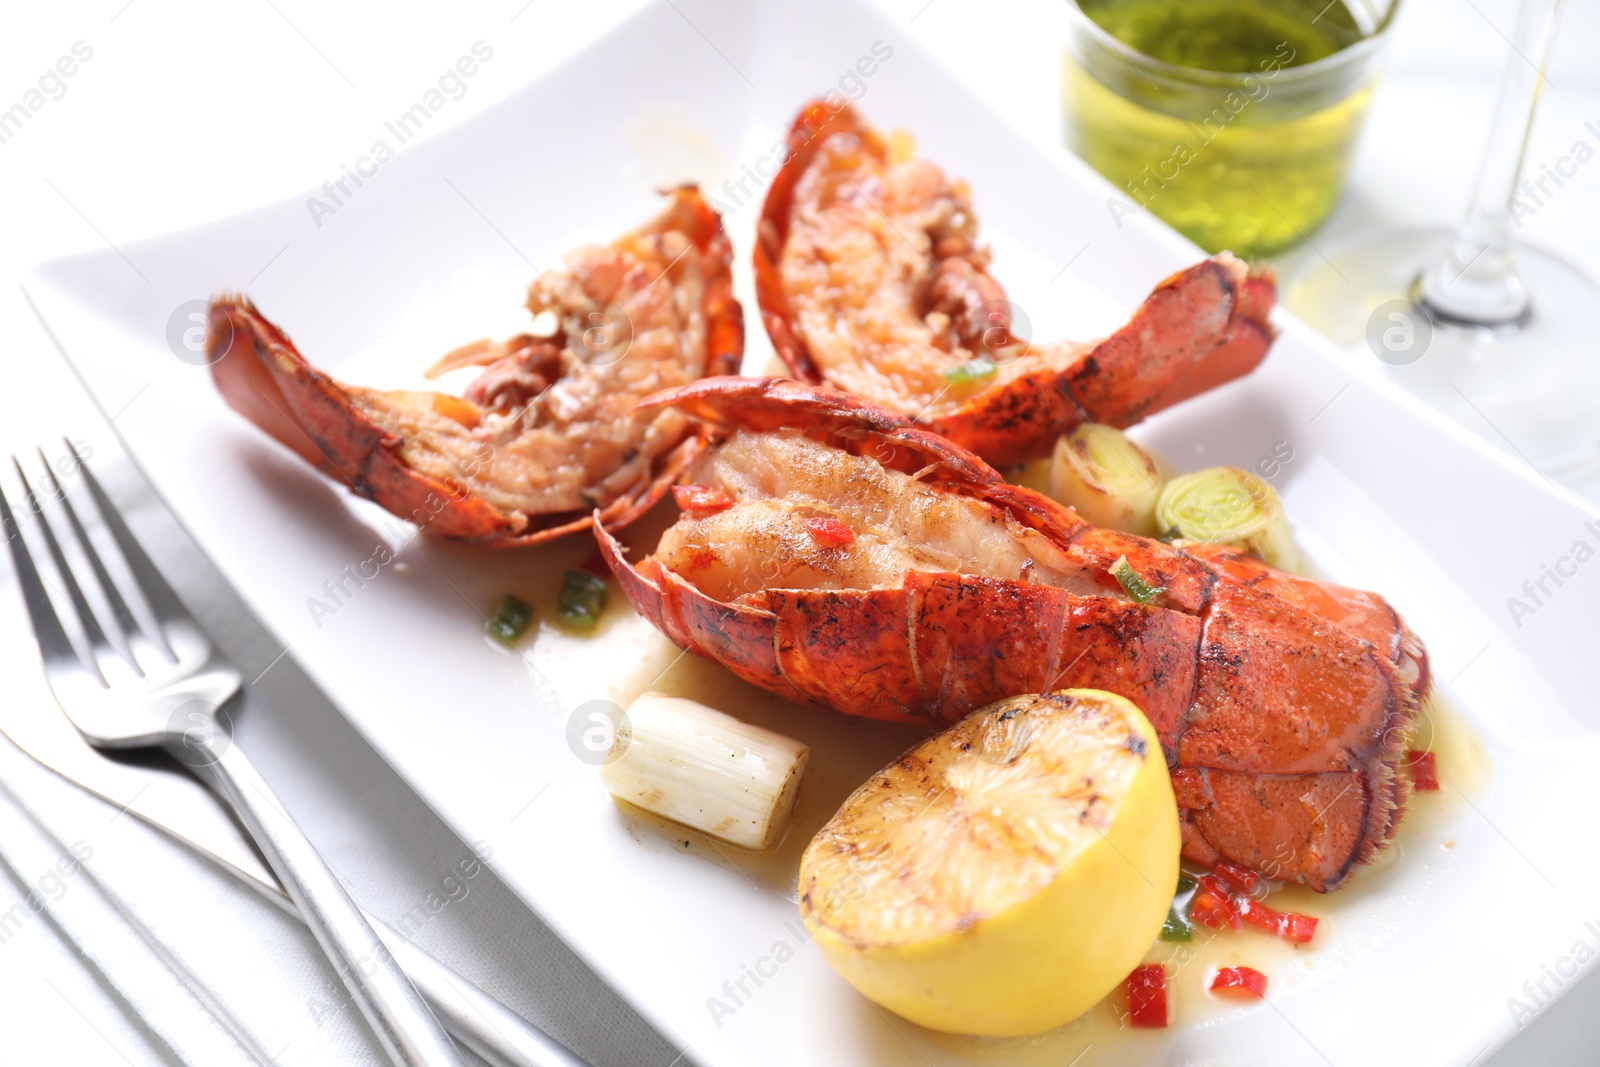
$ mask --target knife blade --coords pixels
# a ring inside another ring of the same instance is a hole
[[[103,755],[84,742],[55,704],[40,678],[37,693],[27,687],[0,703],[0,732],[37,762],[71,782],[167,834],[298,919],[297,910],[263,860],[215,798],[195,779],[183,773],[118,761]],[[529,1022],[424,952],[395,930],[369,915],[368,921],[455,1038],[495,1067],[589,1067],[571,1052]]]

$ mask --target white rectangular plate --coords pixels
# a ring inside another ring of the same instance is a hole
[[[1507,1038],[1524,1015],[1594,959],[1600,858],[1589,844],[1597,747],[1594,601],[1600,564],[1551,583],[1534,613],[1514,619],[1507,604],[1582,543],[1600,548],[1592,513],[1376,383],[1361,366],[1290,321],[1263,370],[1141,426],[1139,437],[1182,469],[1223,462],[1252,467],[1285,441],[1295,456],[1275,476],[1309,552],[1333,578],[1386,593],[1428,642],[1438,677],[1464,710],[1492,768],[1465,799],[1428,797],[1442,809],[1400,840],[1395,861],[1328,901],[1318,948],[1275,963],[1269,1005],[1184,1011],[1185,1023],[1165,1032],[1117,1031],[1111,1013],[1025,1041],[979,1041],[934,1034],[877,1012],[833,974],[797,925],[791,878],[800,847],[852,787],[912,741],[914,732],[780,703],[674,651],[619,602],[589,642],[542,630],[521,658],[488,644],[479,619],[510,589],[536,600],[548,619],[559,571],[591,553],[584,537],[550,549],[499,553],[431,543],[325,480],[224,407],[205,370],[181,359],[186,304],[225,288],[245,289],[317,365],[368,385],[406,385],[435,355],[465,340],[518,328],[523,284],[577,239],[608,238],[651,214],[656,186],[695,177],[728,209],[742,273],[773,144],[801,102],[834,89],[857,95],[871,122],[913,130],[923,153],[971,181],[1000,272],[1041,338],[1097,335],[1115,326],[1158,280],[1200,253],[1148,218],[1111,219],[1107,186],[1072,157],[1024,142],[872,8],[845,0],[798,4],[671,1],[650,6],[581,55],[476,118],[378,165],[327,214],[297,199],[139,245],[108,252],[43,264],[26,281],[31,300],[152,482],[207,553],[372,742],[466,840],[486,842],[504,879],[643,1012],[706,1064],[1018,1064],[1392,1062],[1460,1065]],[[656,686],[710,693],[723,707],[806,740],[815,751],[793,833],[775,857],[747,858],[619,810],[567,742],[569,718],[587,700],[621,697],[665,671]],[[771,352],[752,314],[747,369],[766,367]],[[872,75],[852,73],[877,48]],[[1242,939],[1245,960],[1265,946]]]

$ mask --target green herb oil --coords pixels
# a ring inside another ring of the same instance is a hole
[[[1201,85],[1142,71],[1123,57],[1090,49],[1066,62],[1068,137],[1071,147],[1117,186],[1120,194],[1108,207],[1118,218],[1150,210],[1211,252],[1229,248],[1242,255],[1266,255],[1296,243],[1323,221],[1335,203],[1371,92],[1377,65],[1368,61],[1323,74],[1284,77],[1285,72],[1328,58],[1360,41],[1364,34],[1342,0],[1222,0],[1079,0],[1079,8],[1102,29],[1138,52],[1174,66],[1241,76],[1233,86]]]
[[[1079,0],[1079,9],[1105,31],[1136,50],[1169,64],[1216,72],[1249,73],[1257,71],[1259,60],[1276,54],[1281,44],[1288,44],[1295,57],[1285,65],[1298,66],[1320,60],[1360,40],[1362,35],[1351,13],[1340,0],[1329,5],[1327,0]]]

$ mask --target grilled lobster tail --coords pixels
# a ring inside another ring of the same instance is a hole
[[[1398,770],[1414,712],[1429,683],[1424,647],[1381,597],[1276,571],[1251,557],[1211,547],[1189,551],[1086,524],[1074,511],[1005,480],[974,454],[876,404],[783,379],[704,379],[647,403],[680,411],[718,443],[703,453],[687,477],[720,491],[728,504],[683,514],[652,555],[630,564],[616,539],[598,529],[601,550],[636,609],[676,643],[779,695],[857,715],[943,724],[1002,697],[1074,686],[1109,690],[1139,703],[1161,737],[1181,806],[1185,855],[1204,864],[1223,858],[1275,877],[1330,891],[1391,840],[1409,788]],[[1157,595],[1141,604],[1109,572],[1124,556]]]
[[[816,101],[802,109],[788,133],[788,153],[764,201],[753,262],[761,317],[776,351],[797,379],[862,395],[917,420],[999,467],[1044,455],[1059,436],[1085,420],[1122,427],[1249,372],[1263,359],[1275,335],[1266,321],[1277,296],[1273,277],[1222,252],[1161,282],[1126,326],[1099,342],[1037,344],[1016,335],[1015,309],[989,270],[990,252],[978,243],[976,218],[968,189],[925,160],[910,158],[863,122],[853,107]]]
[[[574,251],[565,270],[542,275],[529,289],[529,311],[553,313],[559,327],[552,336],[519,335],[501,343],[475,342],[444,357],[430,374],[476,365],[484,369],[461,397],[437,392],[382,391],[344,384],[311,366],[285,334],[242,296],[220,295],[210,309],[207,347],[216,386],[231,406],[324,473],[437,537],[496,547],[533,544],[585,529],[597,513],[604,524],[621,528],[654,505],[703,447],[684,420],[670,411],[642,417],[633,410],[637,399],[662,388],[737,370],[743,349],[742,312],[732,292],[731,249],[719,217],[691,184],[669,191],[670,203],[656,219],[610,244]]]

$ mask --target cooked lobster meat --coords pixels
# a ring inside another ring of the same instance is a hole
[[[803,109],[788,134],[789,153],[770,186],[760,221],[754,264],[760,313],[777,352],[797,379],[865,396],[944,435],[995,465],[1006,466],[1046,454],[1060,435],[1085,420],[1124,428],[1155,412],[1251,371],[1264,356],[1274,336],[1266,321],[1277,296],[1271,273],[1250,270],[1226,252],[1161,281],[1127,325],[1102,341],[1039,343],[1016,335],[1013,306],[990,270],[990,252],[980,244],[970,190],[925,159],[913,158],[902,140],[886,139],[865,124],[853,107],[814,102]]]
[[[637,609],[676,643],[779,695],[869,717],[943,724],[1002,697],[1074,686],[1107,690],[1137,702],[1160,735],[1182,811],[1184,852],[1194,862],[1232,861],[1271,876],[1330,891],[1392,839],[1409,790],[1399,770],[1414,712],[1429,683],[1424,647],[1381,597],[1287,574],[1236,552],[1202,547],[1192,551],[1089,525],[1073,511],[1017,485],[957,445],[869,401],[781,379],[711,378],[646,402],[649,409],[675,408],[719,442],[700,455],[686,477],[704,490],[683,494],[688,507],[651,553],[631,564],[609,533],[597,531],[603,554]],[[1157,595],[1139,603],[1110,572],[1123,556]]]
[[[732,293],[730,245],[718,217],[692,185],[670,191],[670,204],[657,218],[606,246],[585,247],[568,256],[564,270],[544,274],[530,286],[527,305],[536,320],[554,321],[554,330],[465,345],[436,362],[430,376],[470,365],[484,368],[460,397],[439,392],[387,391],[344,384],[315,369],[280,330],[242,296],[219,296],[210,309],[208,352],[215,382],[230,405],[325,473],[435,536],[490,546],[531,545],[588,527],[593,518],[619,528],[649,510],[704,446],[685,419],[670,408],[636,412],[637,400],[662,389],[737,370],[743,347],[742,312]]]

